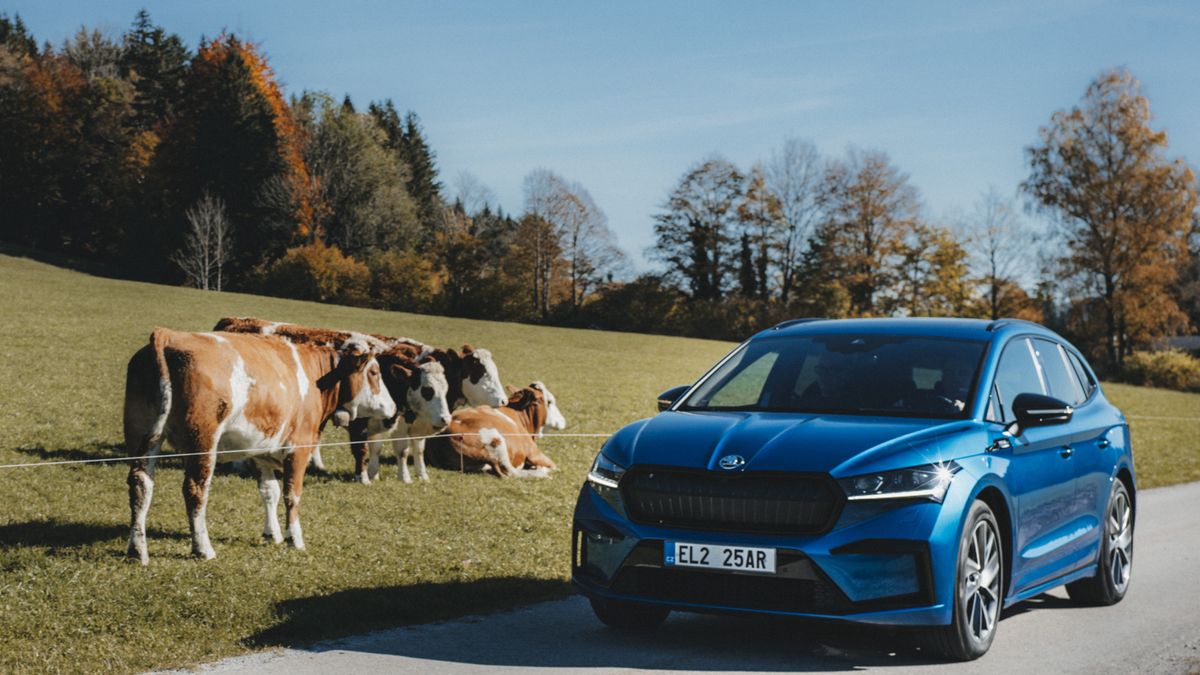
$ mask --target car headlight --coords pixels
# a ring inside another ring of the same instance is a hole
[[[927,499],[941,503],[955,474],[962,468],[952,461],[947,463],[941,463],[893,471],[869,474],[838,480],[849,500],[908,499]]]
[[[606,489],[617,489],[621,478],[625,472],[625,468],[615,463],[600,452],[597,456],[587,476],[587,481],[595,487]]]

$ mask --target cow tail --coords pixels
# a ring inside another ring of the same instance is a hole
[[[129,361],[127,372],[125,406],[125,433],[126,449],[132,456],[144,458],[149,453],[156,452],[163,442],[166,426],[172,403],[172,391],[170,375],[164,352],[169,337],[166,330],[159,328],[152,333],[148,344],[140,349]]]

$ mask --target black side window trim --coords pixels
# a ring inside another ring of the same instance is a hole
[[[1091,370],[1090,366],[1080,353],[1067,345],[1059,343],[1070,358],[1077,361],[1083,372],[1087,377],[1087,382],[1080,382],[1081,385],[1088,387],[1087,396],[1084,401],[1074,407],[1077,409],[1089,404],[1093,401],[1100,389],[1099,382]]]

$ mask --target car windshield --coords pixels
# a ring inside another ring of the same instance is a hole
[[[984,350],[984,343],[918,336],[872,335],[817,335],[813,336],[765,338],[746,343],[730,357],[679,406],[684,410],[729,410],[830,413],[914,417],[967,418]]]

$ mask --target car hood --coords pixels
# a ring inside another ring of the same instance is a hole
[[[633,423],[614,435],[605,448],[605,454],[623,466],[648,465],[717,470],[720,458],[739,454],[745,461],[740,471],[826,472],[838,477],[952,460],[956,453],[951,439],[973,428],[973,421],[821,414],[667,411],[649,419]]]

